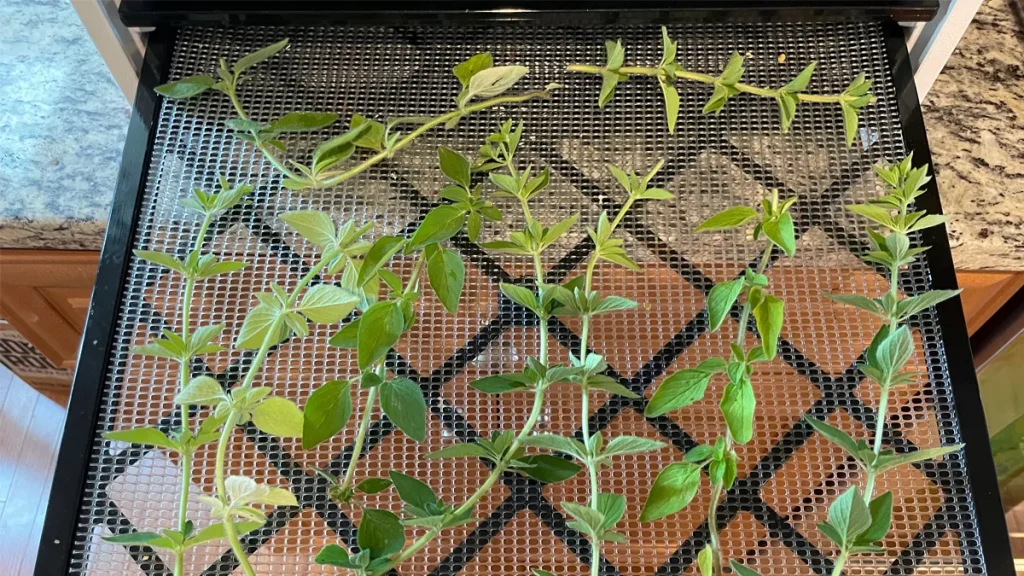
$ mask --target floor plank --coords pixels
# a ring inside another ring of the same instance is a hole
[[[16,377],[8,378],[6,395],[0,409],[0,480],[5,500],[0,511],[0,575],[32,575],[56,460],[56,455],[64,419],[64,408],[41,395]],[[0,373],[0,382],[5,374]]]

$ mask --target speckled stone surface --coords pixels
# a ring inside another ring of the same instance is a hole
[[[986,0],[967,32],[928,95],[923,111],[936,170],[944,212],[948,215],[954,262],[958,269],[1024,271],[1024,31],[1014,12],[1013,0]]]
[[[65,0],[5,0],[0,3],[0,115],[0,248],[100,249],[102,242],[131,109],[69,2]]]

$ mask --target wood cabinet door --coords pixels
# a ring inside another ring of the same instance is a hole
[[[74,369],[96,274],[99,252],[84,251],[0,250],[0,315],[4,318],[56,366]]]

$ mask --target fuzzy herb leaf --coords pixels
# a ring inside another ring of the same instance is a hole
[[[227,400],[226,394],[218,381],[210,376],[202,375],[192,379],[174,398],[174,403],[180,405],[192,405],[215,406]]]
[[[467,158],[458,152],[449,148],[442,146],[438,150],[440,169],[451,180],[459,184],[465,189],[470,189],[471,185],[471,163]]]
[[[389,475],[393,484],[401,499],[405,503],[420,509],[427,509],[432,505],[436,505],[438,501],[437,495],[428,485],[413,477],[394,471],[390,471]]]
[[[346,317],[353,310],[360,300],[360,297],[342,288],[328,284],[320,284],[308,289],[298,309],[310,320],[319,323],[335,323]]]
[[[524,474],[543,483],[558,483],[573,477],[581,470],[581,466],[557,456],[543,454],[527,456],[517,459],[526,465],[518,470]]]
[[[784,318],[784,302],[773,295],[765,293],[760,301],[753,310],[755,320],[758,332],[761,338],[764,351],[768,360],[772,359],[776,356],[778,341]]]
[[[335,227],[332,219],[328,214],[318,211],[291,211],[279,215],[278,217],[304,238],[310,242],[322,248],[326,248],[335,244]]]
[[[317,130],[333,124],[337,119],[339,115],[332,113],[308,112],[291,112],[272,122],[267,131],[275,133],[282,132],[305,132]]]
[[[580,441],[555,434],[545,433],[538,433],[526,437],[523,442],[524,446],[546,449],[567,454],[581,460],[587,459],[587,448]]]
[[[293,402],[281,397],[270,397],[257,404],[252,413],[252,420],[254,425],[264,433],[283,438],[301,438],[303,434],[303,414]]]
[[[427,271],[430,284],[438,299],[449,313],[455,314],[458,310],[458,305],[464,285],[465,271],[465,266],[462,258],[458,252],[453,250],[438,250],[429,259],[427,265]]]
[[[364,313],[359,323],[358,334],[358,365],[361,370],[366,370],[376,362],[385,356],[390,349],[399,339],[405,327],[405,318],[400,306],[397,302],[385,301],[373,305]]]
[[[492,55],[488,52],[474,55],[465,61],[455,66],[452,71],[463,87],[467,87],[474,75],[493,66],[493,60]]]
[[[678,462],[669,465],[660,472],[649,493],[640,516],[641,522],[650,522],[675,513],[687,506],[694,499],[700,484],[700,467],[692,464]]]
[[[213,78],[207,75],[195,75],[155,87],[155,91],[163,96],[174,99],[181,99],[193,97],[199,94],[214,86],[216,82]]]
[[[264,304],[260,304],[249,311],[237,335],[235,347],[239,349],[256,349],[260,347],[277,320],[283,313],[283,311]],[[276,344],[285,340],[289,335],[289,328],[279,325],[271,341]]]
[[[151,427],[141,427],[137,428],[107,432],[103,434],[104,438],[109,440],[169,449],[175,451],[181,450],[179,444],[171,439],[157,428]]]
[[[672,374],[661,383],[645,409],[645,417],[649,418],[661,415],[667,412],[690,405],[704,397],[708,383],[713,375],[724,370],[725,362],[718,358],[713,358],[703,362],[695,368],[681,370]]]
[[[362,517],[357,533],[357,543],[361,549],[369,550],[371,559],[383,558],[400,551],[404,546],[406,539],[403,526],[397,516],[386,510],[374,509],[364,509]]]
[[[884,538],[888,532],[891,524],[893,495],[892,492],[886,492],[873,499],[869,505],[869,510],[871,519],[871,523],[867,529],[856,538],[855,545],[869,545]]]
[[[233,67],[234,74],[237,76],[249,68],[269,59],[288,46],[290,39],[286,38],[280,41],[262,48],[244,56],[237,61]]]
[[[753,389],[749,379],[744,378],[738,381],[731,382],[726,386],[721,400],[720,407],[730,431],[736,441],[741,444],[745,444],[751,440],[753,435],[753,423],[756,401]]]
[[[418,385],[407,378],[398,378],[380,384],[380,402],[382,410],[393,423],[408,436],[419,443],[426,439],[426,427],[425,416],[427,409],[422,393]]]
[[[927,460],[932,460],[940,458],[946,455],[960,450],[963,446],[961,443],[955,445],[945,446],[918,450],[903,454],[882,454],[878,456],[874,465],[875,470],[880,473],[890,469]]]
[[[744,286],[744,279],[739,278],[733,280],[719,283],[715,285],[709,293],[707,301],[707,305],[709,314],[709,328],[712,332],[718,330],[742,291]]]
[[[665,105],[666,117],[669,133],[674,134],[678,117],[680,105],[680,98],[677,90],[670,80],[664,79],[659,79],[659,83],[662,91]]]
[[[788,212],[784,212],[776,219],[769,219],[763,223],[762,230],[769,239],[783,250],[787,256],[791,257],[794,255],[796,247],[795,242],[795,232],[792,217]]]
[[[619,436],[612,439],[605,447],[600,457],[605,460],[615,456],[640,453],[659,450],[667,445],[663,442],[647,438],[634,436]]]
[[[757,212],[748,206],[735,206],[727,209],[718,213],[701,223],[696,229],[697,232],[707,231],[732,229],[740,227],[758,217]]]
[[[761,576],[756,570],[751,569],[740,563],[735,560],[730,560],[730,566],[737,576]]]
[[[358,330],[361,317],[354,319],[343,327],[343,328],[329,339],[329,344],[336,347],[353,349],[357,348],[358,342]]]
[[[462,229],[466,218],[466,209],[455,205],[445,204],[433,209],[426,215],[409,242],[407,251],[415,249],[425,245],[442,241],[452,237]]]
[[[309,450],[329,439],[342,430],[347,424],[352,414],[351,385],[349,381],[332,380],[326,383],[312,393],[306,403],[303,418],[302,441],[303,449]]]
[[[897,308],[898,320],[903,321],[922,311],[932,307],[939,303],[952,298],[960,294],[961,290],[933,290],[903,300],[898,303]]]
[[[530,71],[526,66],[509,65],[483,69],[473,75],[460,98],[459,105],[462,106],[475,98],[485,99],[495,97],[505,92]]]
[[[861,448],[855,440],[845,432],[825,422],[809,416],[804,420],[817,432],[861,462]]]

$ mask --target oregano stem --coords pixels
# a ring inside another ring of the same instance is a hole
[[[226,451],[240,413],[234,406],[230,411],[218,441],[215,465],[215,483],[218,497],[224,505],[228,506],[225,476]],[[243,391],[249,389],[263,365],[272,347],[276,344],[276,338],[284,322],[284,314],[279,314],[272,321],[240,387]],[[256,576],[242,549],[229,512],[222,520],[225,527],[225,534],[246,576]],[[333,256],[333,252],[325,252],[317,264],[307,272],[288,296],[285,307],[290,308],[296,301],[300,292],[316,277]]]
[[[469,513],[481,499],[485,496],[506,470],[511,456],[519,449],[523,442],[532,432],[543,410],[545,386],[540,384],[535,390],[532,409],[523,427],[505,452],[505,456],[495,466],[488,477],[466,501],[452,512],[452,517],[458,517]],[[432,528],[402,551],[390,561],[371,572],[369,576],[378,576],[386,573],[412,556],[440,534],[443,528]],[[547,365],[547,331],[546,319],[540,318],[540,355],[539,360],[542,364]],[[538,295],[542,289],[543,271],[542,261],[539,254],[534,254],[534,265],[537,276]]]
[[[475,112],[503,104],[519,103],[538,98],[549,98],[550,92],[543,90],[539,90],[516,95],[497,97],[456,109],[429,120],[396,142],[394,146],[378,153],[354,167],[344,171],[325,172],[317,183],[318,186],[334,186],[359,174],[378,163],[390,157],[396,152],[408,146],[420,136],[433,128],[456,118]]]
[[[596,455],[590,454],[585,464],[588,470],[590,496],[589,504],[592,509],[598,510],[599,483],[598,474],[598,466],[594,459]],[[589,405],[589,387],[584,387],[582,391],[581,414],[582,424],[581,428],[585,445],[590,446]],[[590,313],[582,315],[581,341],[578,358],[580,362],[584,361],[587,355],[591,317]],[[584,294],[589,296],[592,290],[594,273],[598,258],[596,248],[589,258],[585,274],[584,289]],[[600,542],[597,538],[591,542],[592,550],[590,567],[592,576],[598,576],[600,572]],[[631,195],[619,210],[610,226],[609,234],[612,234],[636,199]]]
[[[372,420],[373,408],[377,393],[379,387],[371,387],[368,393],[353,449],[340,490],[344,493],[351,487],[354,480],[355,470],[360,457],[367,433]]]
[[[849,550],[843,550],[840,554],[836,561],[835,566],[832,573],[832,576],[842,576],[842,571],[845,566],[845,564],[849,557]]]
[[[256,130],[251,130],[250,133],[256,141],[256,146],[260,150],[270,163],[287,177],[298,180],[302,178],[301,176],[288,169],[283,163],[279,161],[269,149],[262,143]],[[236,94],[236,87],[233,81],[224,92],[229,98],[233,106],[241,119],[248,120],[249,118]]]
[[[191,485],[192,459],[192,447],[188,446],[180,452],[182,476],[178,512],[178,531],[184,533],[188,520],[187,516],[189,499],[189,492]],[[192,302],[196,279],[186,276],[182,302],[181,318],[182,328],[181,337],[187,343],[189,339],[189,330]],[[207,232],[213,218],[213,213],[206,213],[199,228],[194,244],[194,251],[201,250]],[[180,364],[180,383],[179,392],[187,387],[191,374],[190,366],[191,358],[185,358]],[[183,433],[188,430],[188,437],[191,437],[190,406],[183,403],[180,407],[181,424]],[[184,569],[184,550],[178,550],[175,555],[174,576],[182,576]]]
[[[717,77],[680,68],[674,72],[675,77],[712,86],[718,81]],[[740,92],[767,98],[775,98],[779,93],[778,89],[762,88],[748,84],[738,82],[731,86]],[[661,77],[667,76],[661,68],[651,67],[632,67],[622,66],[617,70],[620,74]],[[842,94],[828,95],[797,93],[793,95],[801,101],[819,103],[841,103],[843,98]],[[602,74],[606,68],[598,66],[574,64],[567,66],[566,70],[570,72],[597,74]]]
[[[709,511],[708,526],[713,559],[713,573],[718,576],[722,573],[724,567],[718,530],[717,511],[721,499],[725,492],[724,481],[714,482]],[[739,326],[735,342],[739,346],[743,348],[751,311],[749,299],[744,304],[740,314]],[[755,270],[756,274],[763,274],[771,261],[771,255],[775,244],[770,241],[762,252],[761,258]],[[727,453],[733,449],[734,441],[730,430],[726,427],[725,443]],[[773,198],[773,204],[778,202],[777,190]]]

